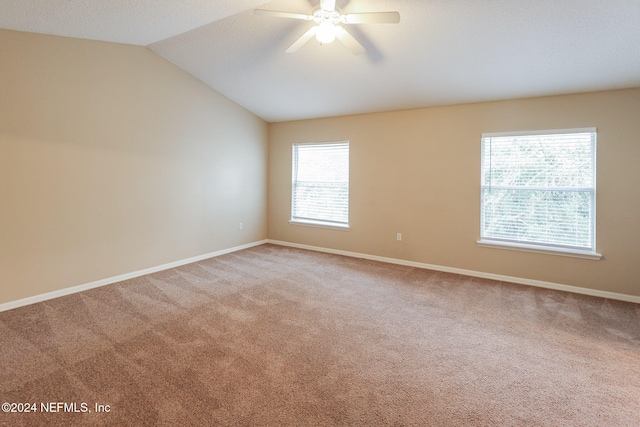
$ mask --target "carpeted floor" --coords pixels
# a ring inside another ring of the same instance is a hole
[[[116,284],[0,313],[0,402],[36,404],[34,413],[0,413],[0,425],[83,425],[360,426],[640,426],[640,305],[270,245],[261,246]],[[96,403],[106,411],[96,413]]]

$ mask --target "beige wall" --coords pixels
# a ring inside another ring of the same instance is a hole
[[[0,30],[0,303],[107,278],[240,245],[266,238],[267,124],[145,48],[140,47]],[[238,230],[239,221],[244,223],[244,230]]]
[[[145,48],[0,30],[0,303],[7,302],[248,243],[266,238],[267,162],[269,156],[268,238],[477,271],[546,281],[640,296],[640,89],[415,110],[273,124],[267,124]],[[597,248],[605,257],[596,261],[478,247],[480,135],[484,132],[584,127],[598,127]],[[342,140],[351,141],[351,231],[342,231],[290,225],[291,144],[296,142]],[[395,241],[396,232],[403,232],[403,242]]]
[[[640,296],[640,89],[465,105],[271,124],[269,139],[269,239],[278,240],[496,274],[505,275]],[[605,256],[599,261],[478,247],[480,200],[480,139],[483,132],[560,129],[561,128],[598,127],[597,188],[597,249]],[[291,144],[297,142],[350,140],[350,232],[289,224],[291,184]],[[396,241],[396,232],[403,232],[403,242]]]

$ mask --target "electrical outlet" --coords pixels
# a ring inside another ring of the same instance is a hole
[[[397,233],[397,241],[401,241],[402,239],[402,233]]]
[[[240,222],[238,228],[239,230],[243,230],[243,224],[244,223]]]

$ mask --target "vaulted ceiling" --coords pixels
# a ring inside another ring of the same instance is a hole
[[[260,8],[308,14],[318,7],[318,0],[0,0],[0,28],[146,46],[234,101],[268,121],[280,121],[473,102],[633,87],[640,87],[640,0],[337,0],[336,6],[346,13],[398,11],[401,17],[399,24],[348,25],[347,29],[368,51],[357,57],[338,41],[323,45],[313,39],[294,54],[284,53],[314,22],[254,15],[253,9]]]

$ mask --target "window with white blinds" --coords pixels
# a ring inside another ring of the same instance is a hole
[[[482,134],[481,186],[481,242],[501,245],[580,254],[595,254],[595,183],[596,161],[596,129],[586,129],[520,134]]]
[[[314,225],[333,226],[341,228],[348,228],[349,218],[349,142],[334,142],[330,143],[302,143],[293,145],[292,200],[292,211],[291,222]]]

